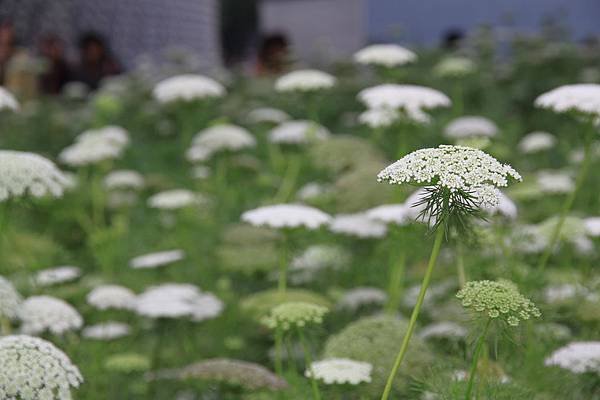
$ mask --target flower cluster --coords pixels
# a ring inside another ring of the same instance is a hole
[[[83,324],[83,319],[77,310],[69,304],[60,299],[43,295],[30,297],[25,300],[19,310],[19,318],[22,322],[21,329],[24,333],[31,334],[39,334],[48,331],[54,334],[60,335],[69,331],[81,328]]]
[[[95,288],[89,292],[86,298],[87,303],[100,310],[115,309],[131,309],[134,304],[136,296],[134,292],[125,287],[117,285],[103,285]]]
[[[323,381],[326,384],[344,384],[357,385],[361,383],[366,383],[371,382],[371,374],[373,367],[370,363],[357,361],[344,358],[331,358],[311,363],[305,373],[306,377],[313,378]]]
[[[0,165],[2,165],[2,170],[0,173],[0,202],[13,197],[18,197],[29,194],[35,197],[41,197],[49,194],[55,197],[60,197],[63,193],[65,189],[69,187],[69,179],[49,160],[43,157],[33,153],[13,151],[9,150],[0,150]]]
[[[316,229],[330,222],[331,218],[329,215],[315,208],[297,204],[277,204],[279,205],[266,206],[244,212],[241,217],[242,221],[249,223],[256,226],[265,226],[273,228],[294,228],[303,227],[309,229]]]
[[[156,100],[161,103],[168,103],[176,101],[185,101],[200,100],[225,96],[225,88],[218,82],[208,77],[201,75],[185,74],[171,77],[163,80],[156,85],[153,90],[153,95]]]
[[[273,329],[280,328],[284,330],[289,330],[293,328],[302,328],[309,324],[321,324],[325,315],[328,311],[327,307],[305,302],[286,302],[275,307],[271,310],[270,315],[264,318],[263,321],[269,328]]]
[[[351,256],[347,250],[342,247],[331,245],[312,245],[298,255],[293,258],[289,266],[290,280],[296,283],[304,283],[312,280],[318,272],[326,269],[339,270],[347,266],[350,262]]]
[[[19,307],[20,307],[22,299],[20,295],[14,287],[11,282],[0,276],[0,319],[4,318],[14,320],[17,316]]]
[[[388,108],[376,108],[374,109],[369,109],[361,113],[358,117],[358,121],[363,124],[368,126],[372,129],[389,127],[399,120],[401,116],[397,110]]]
[[[89,339],[104,340],[111,340],[123,337],[129,335],[130,331],[130,328],[128,324],[117,322],[105,322],[84,328],[82,332],[82,336]]]
[[[384,237],[387,233],[387,226],[382,222],[370,218],[364,213],[358,213],[354,214],[342,214],[336,215],[330,223],[329,228],[332,232],[360,238],[379,238]]]
[[[479,116],[464,116],[452,120],[446,127],[444,131],[445,136],[452,139],[463,139],[473,137],[494,137],[498,132],[498,128],[495,123],[487,118]]]
[[[521,320],[527,320],[532,317],[540,317],[541,313],[533,302],[523,296],[513,283],[484,280],[478,281],[467,282],[464,288],[457,293],[456,297],[462,300],[462,304],[465,308],[472,309],[476,312],[481,313],[490,318],[494,319],[498,318],[506,322],[512,326],[518,326]]]
[[[453,322],[445,321],[431,324],[424,327],[419,333],[419,337],[423,339],[436,338],[463,338],[467,336],[467,331],[464,327]]]
[[[8,109],[15,111],[19,109],[19,104],[15,97],[7,90],[4,87],[0,86],[0,111]]]
[[[363,306],[371,305],[375,305],[379,306],[384,304],[387,300],[387,294],[381,289],[373,287],[357,287],[346,291],[337,303],[337,308],[354,312]]]
[[[106,189],[111,190],[121,190],[126,189],[137,190],[143,188],[145,184],[144,178],[139,172],[131,170],[115,170],[106,176],[104,180],[104,185]]]
[[[258,108],[253,110],[248,113],[246,118],[249,123],[257,124],[260,123],[267,123],[278,124],[286,121],[290,119],[290,117],[288,114],[281,110],[273,108],[264,107],[262,108]]]
[[[192,148],[196,148],[205,149],[208,156],[220,151],[238,151],[247,148],[256,147],[256,139],[245,128],[230,124],[220,124],[205,129],[199,132],[194,138],[192,142]]]
[[[147,202],[149,207],[166,210],[174,210],[200,204],[204,200],[201,195],[185,189],[174,189],[172,190],[162,191],[151,196]]]
[[[2,367],[0,371],[0,399],[19,399],[68,400],[72,398],[70,393],[71,387],[76,388],[82,383],[83,379],[79,370],[64,353],[49,342],[42,339],[23,335],[0,337],[0,360],[2,360]]]
[[[162,251],[138,256],[130,260],[129,264],[131,268],[136,269],[150,269],[155,268],[173,263],[182,260],[185,256],[185,251],[177,249],[176,250]]]
[[[561,86],[539,96],[535,101],[536,106],[542,108],[547,108],[559,113],[570,111],[575,111],[586,114],[592,115],[596,117],[600,117],[600,84],[574,84]]]
[[[274,143],[296,145],[301,144],[305,144],[328,138],[330,136],[330,132],[324,127],[314,122],[306,120],[295,120],[293,121],[287,121],[280,124],[269,132],[269,140]]]
[[[595,372],[600,374],[600,342],[591,342],[573,342],[553,352],[545,361],[545,366],[557,366],[575,373]]]
[[[275,90],[279,92],[290,92],[294,91],[305,92],[331,88],[335,85],[336,81],[335,77],[322,71],[310,69],[299,70],[288,73],[278,78],[275,84]]]
[[[354,54],[354,61],[360,64],[375,65],[379,65],[387,67],[391,67],[403,65],[414,61],[418,58],[415,53],[401,46],[393,44],[376,44],[365,47]]]
[[[57,284],[73,281],[81,276],[81,272],[80,268],[73,266],[61,266],[53,268],[42,270],[37,273],[34,279],[35,283],[40,286],[51,286]]]
[[[456,56],[452,56],[444,59],[439,62],[434,68],[434,73],[441,77],[459,77],[467,75],[473,72],[476,68],[476,64],[470,59],[465,57]]]
[[[63,149],[59,156],[60,161],[71,166],[77,167],[89,165],[108,160],[119,158],[129,143],[129,138],[126,130],[117,126],[107,126],[99,129],[89,130],[84,132],[77,137],[75,143]]]
[[[528,134],[523,137],[517,146],[522,153],[529,154],[535,153],[553,148],[557,142],[555,137],[551,134],[547,132],[536,131]]]

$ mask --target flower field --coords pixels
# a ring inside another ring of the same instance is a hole
[[[600,168],[600,58],[586,49],[538,38],[514,41],[509,56],[495,56],[492,44],[482,35],[461,55],[432,50],[412,51],[396,45],[369,46],[352,59],[324,70],[297,68],[282,76],[250,78],[223,71],[201,76],[180,59],[158,65],[148,64],[105,82],[98,91],[91,93],[71,83],[60,96],[44,99],[18,99],[0,86],[0,399],[175,399],[179,400],[348,399],[471,399],[600,400],[600,177],[594,173]]]

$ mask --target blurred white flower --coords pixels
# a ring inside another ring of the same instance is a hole
[[[131,290],[125,287],[117,285],[101,285],[90,291],[86,297],[87,303],[100,310],[115,309],[123,309],[127,310],[132,308],[134,305],[136,297],[135,293]]]
[[[370,305],[381,306],[387,302],[387,294],[381,289],[373,287],[356,287],[345,292],[337,303],[337,308],[350,311],[355,311],[363,306]]]
[[[184,251],[177,249],[178,250],[173,250],[157,252],[143,255],[134,258],[130,260],[129,264],[131,268],[138,269],[150,269],[171,264],[178,261],[184,259],[185,255]]]
[[[132,170],[116,170],[109,173],[104,179],[104,185],[106,189],[111,190],[117,190],[128,189],[137,190],[143,188],[145,183],[144,178],[139,172]]]
[[[0,319],[4,319],[3,318],[11,320],[16,319],[20,305],[21,305],[22,299],[20,295],[14,287],[11,282],[0,276]]]
[[[585,289],[580,285],[575,284],[571,283],[563,283],[549,286],[544,289],[544,297],[547,303],[554,304],[568,302],[573,300],[577,298],[583,298],[585,293]]]
[[[0,164],[2,167],[0,174],[0,202],[10,198],[24,196],[28,194],[35,197],[39,197],[47,195],[58,197],[62,196],[65,189],[69,187],[69,180],[50,160],[33,153],[22,152],[7,150],[0,150]]]
[[[476,137],[491,137],[496,136],[498,132],[498,128],[494,122],[487,118],[479,116],[463,116],[453,120],[444,128],[444,135],[449,138],[454,139],[462,139]]]
[[[253,110],[248,113],[247,117],[247,121],[254,124],[263,123],[269,123],[278,124],[286,121],[291,118],[288,114],[281,110],[273,108],[268,108],[258,108]]]
[[[401,118],[400,114],[397,110],[389,108],[372,108],[374,109],[369,109],[361,113],[358,117],[359,122],[363,124],[368,126],[373,129],[380,128],[389,127]]]
[[[351,260],[351,256],[344,248],[333,245],[312,245],[296,256],[292,260],[289,267],[290,281],[296,284],[300,284],[312,281],[320,271],[328,269],[336,271],[344,268],[348,266]]]
[[[192,163],[203,162],[209,160],[212,156],[214,151],[209,148],[197,146],[192,146],[187,149],[185,156],[186,160]]]
[[[545,193],[558,194],[568,193],[574,190],[575,186],[574,180],[569,173],[561,171],[545,170],[537,172],[537,183],[541,191]]]
[[[383,223],[369,218],[366,213],[358,213],[354,214],[343,214],[335,215],[329,226],[331,232],[362,238],[379,238],[384,237],[387,233],[387,226]]]
[[[391,67],[403,65],[414,61],[418,58],[415,53],[401,46],[394,44],[375,44],[366,47],[356,52],[353,57],[354,61],[360,64],[375,65],[379,65],[387,67]]]
[[[148,207],[166,210],[172,210],[198,205],[204,202],[205,200],[201,195],[185,189],[175,189],[171,190],[163,191],[153,195],[148,200]]]
[[[177,101],[187,101],[198,100],[221,97],[225,96],[225,88],[218,82],[208,77],[201,75],[185,74],[171,77],[163,80],[156,84],[153,90],[153,95],[156,100],[161,103],[167,103]]]
[[[551,134],[546,132],[536,131],[537,132],[532,132],[524,136],[519,143],[518,147],[521,152],[525,154],[530,154],[535,153],[553,148],[556,144],[556,138]]]
[[[600,217],[589,217],[584,219],[584,222],[587,235],[594,237],[596,237],[600,236]]]
[[[498,193],[498,203],[495,207],[488,208],[485,210],[488,214],[493,215],[500,215],[508,219],[514,220],[517,216],[518,210],[516,205],[510,198],[500,191]]]
[[[309,182],[300,188],[297,193],[296,196],[299,200],[304,201],[312,200],[331,192],[331,187],[328,185],[315,182]]]
[[[210,177],[211,175],[211,168],[203,165],[199,165],[192,168],[192,177],[195,179],[206,179]]]
[[[467,329],[462,326],[450,321],[446,321],[442,322],[439,322],[428,325],[421,329],[419,335],[422,339],[437,338],[448,338],[453,339],[466,337],[467,333]]]
[[[331,358],[311,363],[309,368],[305,372],[306,377],[312,378],[320,380],[329,385],[334,384],[338,384],[342,385],[346,384],[355,385],[371,382],[371,373],[373,368],[370,363],[341,358]]]
[[[596,341],[591,341],[587,342],[573,342],[553,352],[545,361],[545,366],[558,366],[562,368],[578,374],[588,372],[600,374],[600,342]]]
[[[318,140],[322,140],[327,138],[330,136],[330,132],[324,127],[314,122],[306,120],[295,120],[285,122],[272,129],[269,133],[269,140],[274,143],[289,144],[306,144]]]
[[[23,302],[19,312],[19,318],[22,322],[21,329],[23,333],[36,335],[47,331],[53,334],[60,335],[72,330],[76,330],[82,327],[83,323],[83,319],[79,313],[74,307],[62,300],[54,297],[42,295],[29,297]]]
[[[385,223],[391,223],[402,226],[411,222],[414,217],[406,204],[389,204],[375,207],[366,211],[366,215],[371,219]]]
[[[535,101],[535,105],[540,108],[548,108],[558,113],[570,111],[575,111],[591,115],[596,117],[600,117],[600,84],[573,84],[561,86],[539,96]]]
[[[247,148],[256,147],[256,139],[245,129],[239,126],[228,124],[220,124],[205,129],[201,131],[193,138],[192,147],[200,147],[208,150],[209,154],[213,154],[220,151],[238,151]]]
[[[335,85],[336,81],[335,77],[322,71],[311,69],[304,69],[290,72],[278,78],[275,84],[275,90],[279,92],[285,92],[296,91],[305,92],[331,88]]]
[[[472,60],[466,57],[456,56],[450,56],[441,60],[433,69],[434,74],[441,77],[461,77],[469,74],[475,71],[476,65]]]
[[[294,228],[303,227],[309,229],[316,229],[323,225],[327,224],[331,221],[331,217],[322,211],[315,208],[299,204],[276,204],[278,205],[265,206],[244,212],[241,217],[242,221],[249,223],[256,226],[267,226],[273,228]]]
[[[81,276],[81,272],[80,268],[73,266],[60,266],[58,267],[52,268],[39,271],[34,278],[35,283],[40,286],[51,286],[57,284],[73,281]]]
[[[82,332],[82,336],[89,339],[104,340],[111,340],[120,338],[126,336],[130,334],[130,325],[123,323],[110,321],[102,323],[85,327]]]
[[[0,394],[2,399],[11,400],[15,399],[44,400],[67,400],[72,399],[70,389],[78,387],[84,381],[78,369],[65,354],[51,343],[42,339],[23,335],[0,337],[0,357],[2,364],[0,371]]]
[[[63,149],[59,156],[60,161],[68,165],[78,167],[93,164],[107,160],[119,158],[129,143],[129,138],[126,130],[117,126],[107,126],[102,128],[85,131],[77,137],[75,143]]]
[[[8,90],[1,86],[0,87],[0,111],[8,109],[15,111],[19,109],[19,104],[15,97]]]
[[[189,318],[195,321],[199,321],[216,317],[221,314],[224,306],[222,302],[212,294],[201,292],[199,288],[190,284],[184,284],[168,283],[157,286],[150,287],[140,294],[136,300],[135,311],[141,315],[152,318]]]

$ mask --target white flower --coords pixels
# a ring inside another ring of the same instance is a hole
[[[380,128],[389,127],[401,118],[400,113],[396,110],[389,108],[372,108],[374,109],[369,109],[361,113],[358,117],[359,122],[363,124],[368,126],[373,129]]]
[[[227,150],[230,151],[238,151],[247,148],[256,147],[256,139],[245,128],[230,124],[222,124],[207,128],[199,132],[194,138],[192,142],[192,147],[198,147],[207,149],[211,154],[215,152]]]
[[[341,358],[331,358],[311,363],[310,367],[306,370],[305,375],[322,381],[326,384],[346,384],[357,385],[361,383],[366,383],[371,382],[372,365],[370,363]]]
[[[568,370],[574,373],[594,372],[600,375],[600,342],[596,341],[590,341],[588,342],[573,342],[564,347],[560,348],[551,354],[545,361],[545,366],[551,366],[555,365]]]
[[[294,257],[289,265],[290,281],[296,284],[300,284],[312,281],[320,271],[327,269],[335,270],[339,270],[347,266],[350,262],[351,258],[349,253],[343,248],[333,245],[312,245],[305,250],[300,254]]]
[[[173,210],[187,207],[199,204],[203,202],[203,198],[199,194],[183,189],[174,189],[160,192],[152,196],[148,199],[148,207],[167,210]]]
[[[23,303],[19,311],[19,318],[22,322],[21,329],[24,333],[36,335],[48,331],[54,334],[60,335],[68,331],[80,329],[83,324],[83,319],[76,309],[61,299],[43,295],[44,296],[33,296],[26,299]]]
[[[404,204],[389,204],[375,207],[366,211],[366,215],[370,218],[374,220],[386,223],[391,223],[402,226],[407,224],[414,218],[408,206]]]
[[[276,127],[269,132],[269,140],[274,143],[289,144],[304,144],[318,140],[322,140],[327,138],[330,136],[330,132],[324,127],[314,122],[306,120],[295,120],[285,122]]]
[[[569,173],[561,171],[544,170],[537,173],[537,183],[541,191],[545,193],[558,194],[569,193],[575,189],[575,182]]]
[[[325,195],[331,191],[330,185],[313,182],[309,182],[303,186],[299,189],[296,195],[297,198],[302,201],[306,201],[317,198],[321,196]]]
[[[100,310],[115,309],[123,309],[127,310],[132,308],[134,305],[136,297],[135,293],[129,289],[125,287],[117,285],[101,285],[89,292],[86,298],[87,303]]]
[[[37,197],[48,195],[56,197],[61,197],[65,189],[69,187],[69,180],[50,160],[33,153],[22,152],[7,150],[0,150],[0,202],[10,198],[23,196],[28,194]]]
[[[334,216],[333,220],[330,222],[329,229],[333,232],[361,238],[380,238],[386,235],[387,231],[387,226],[383,223],[369,218],[366,213],[357,213],[355,214],[341,214]]]
[[[0,337],[0,360],[2,360],[2,368],[0,368],[0,395],[2,399],[11,400],[68,400],[72,399],[70,391],[71,387],[77,388],[83,381],[80,371],[65,354],[51,343],[42,339],[23,335]]]
[[[361,306],[368,305],[375,305],[379,306],[384,304],[387,300],[387,295],[382,289],[371,287],[356,287],[345,292],[337,304],[337,308],[352,311],[357,311]]]
[[[452,120],[446,127],[444,131],[445,136],[452,139],[462,139],[476,137],[494,137],[498,132],[498,128],[495,123],[487,118],[479,116],[464,116]]]
[[[379,65],[387,67],[391,67],[403,65],[414,61],[418,58],[415,53],[401,46],[394,44],[375,44],[364,48],[355,53],[353,57],[354,61],[360,64],[375,65]]]
[[[384,169],[377,176],[378,181],[383,181],[393,184],[409,183],[424,186],[433,185],[437,188],[445,188],[452,192],[457,191],[468,193],[475,197],[483,208],[487,208],[498,205],[500,194],[496,187],[504,187],[508,185],[508,176],[521,181],[521,176],[509,165],[500,163],[496,159],[480,150],[461,146],[442,145],[436,148],[430,148],[418,150],[407,155]]]
[[[241,217],[242,221],[249,223],[256,226],[267,226],[273,228],[294,228],[303,227],[309,229],[316,229],[323,225],[327,224],[331,221],[331,217],[327,214],[315,208],[298,204],[279,204],[275,205],[261,207],[244,212]]]
[[[135,311],[141,315],[153,318],[181,318],[186,317],[195,321],[199,321],[216,317],[221,314],[224,306],[222,302],[212,294],[202,292],[196,286],[189,284],[183,284],[169,283],[148,288],[138,296],[135,306]]]
[[[75,143],[67,147],[60,153],[59,158],[65,164],[76,167],[89,165],[108,160],[119,158],[129,143],[129,138],[126,130],[117,126],[107,126],[99,129],[89,130],[84,132],[77,137]]]
[[[516,219],[518,212],[517,206],[510,198],[500,191],[498,193],[498,201],[496,205],[486,209],[486,212],[492,215],[498,214],[512,220]]]
[[[82,336],[89,339],[105,340],[109,340],[116,339],[126,336],[130,334],[130,328],[128,324],[117,322],[112,322],[112,321],[89,326],[84,328],[82,332]]]
[[[539,96],[534,102],[537,107],[550,109],[558,113],[570,111],[575,111],[600,117],[600,84],[573,84],[561,86]]]
[[[115,170],[108,174],[104,179],[104,184],[105,188],[109,190],[124,189],[128,189],[137,190],[143,188],[145,183],[144,178],[139,172],[131,170]]]
[[[0,87],[0,111],[7,109],[9,109],[15,111],[19,109],[19,104],[15,97],[8,90],[1,86]]]
[[[280,92],[301,91],[301,92],[312,91],[331,88],[335,85],[336,81],[335,77],[322,71],[310,69],[298,70],[286,74],[277,79],[275,86],[276,91]]]
[[[195,146],[191,146],[186,152],[185,156],[188,161],[192,163],[201,162],[209,160],[212,156],[214,151],[211,149],[205,147]]]
[[[455,56],[451,56],[442,60],[434,67],[433,72],[437,75],[441,77],[458,77],[470,74],[476,69],[476,65],[471,59],[464,57]]]
[[[409,119],[419,122],[428,122],[429,117],[423,110],[439,107],[445,107],[450,106],[451,102],[449,98],[444,94],[434,89],[426,87],[414,85],[384,84],[362,90],[357,96],[358,100],[364,104],[370,109],[380,109],[385,108],[403,111]]]
[[[0,319],[4,318],[12,320],[16,319],[20,305],[21,305],[22,299],[20,295],[14,287],[11,282],[0,276]]]
[[[185,256],[184,250],[171,250],[169,251],[165,251],[157,252],[139,256],[132,259],[129,263],[130,267],[136,269],[149,269],[167,265],[182,260]]]
[[[211,170],[209,167],[202,165],[197,165],[199,166],[195,166],[192,170],[192,174],[191,174],[194,179],[206,179],[211,176]]]
[[[521,140],[518,145],[519,150],[523,153],[528,154],[536,153],[541,151],[550,149],[554,147],[556,143],[555,137],[551,134],[546,132],[536,131],[537,132],[532,132],[524,136]]]
[[[445,322],[440,322],[431,324],[426,326],[420,331],[419,335],[422,339],[437,338],[464,338],[467,334],[467,330],[463,327],[453,322],[443,321]]]
[[[546,301],[551,304],[554,304],[567,302],[579,297],[583,298],[585,294],[586,290],[581,286],[576,284],[568,283],[561,283],[563,284],[552,285],[545,288],[544,293],[544,297]]]
[[[600,236],[600,217],[589,217],[584,219],[585,228],[586,230],[586,234],[593,237],[597,237]]]
[[[271,123],[278,124],[286,121],[290,119],[290,117],[288,114],[281,110],[273,108],[258,108],[249,112],[247,116],[247,121],[254,124],[261,123]]]
[[[211,98],[222,97],[225,95],[225,88],[219,83],[212,79],[202,75],[185,74],[171,77],[161,81],[153,88],[153,95],[156,100],[161,103],[167,103],[175,101],[187,101],[207,99]]]
[[[61,266],[53,268],[42,270],[37,273],[34,279],[35,283],[40,286],[50,286],[75,280],[81,276],[81,271],[78,267],[72,266]]]

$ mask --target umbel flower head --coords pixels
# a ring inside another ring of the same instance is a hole
[[[8,110],[12,110],[14,111],[18,110],[19,106],[18,102],[14,96],[7,90],[4,87],[0,86],[0,111],[8,109]]]
[[[75,280],[81,276],[81,272],[80,268],[73,266],[61,266],[42,270],[37,273],[34,280],[37,285],[45,287],[68,282]]]
[[[185,251],[178,249],[170,250],[146,254],[144,255],[138,256],[130,260],[129,264],[131,268],[136,269],[151,269],[163,266],[168,265],[181,260],[185,258]]]
[[[83,319],[77,310],[72,306],[61,299],[49,296],[43,295],[29,297],[23,303],[19,311],[19,317],[22,322],[21,330],[25,333],[30,334],[39,334],[48,331],[56,335],[60,335],[72,330],[76,330],[82,327],[83,323]]]
[[[126,130],[118,126],[107,126],[102,128],[85,131],[77,137],[75,143],[63,149],[59,156],[60,161],[71,166],[77,167],[89,165],[108,160],[119,158],[129,143],[129,138]]]
[[[295,91],[302,92],[308,92],[331,88],[336,84],[336,78],[329,74],[322,71],[311,69],[306,69],[302,70],[293,71],[284,75],[277,79],[275,86],[276,91],[281,92],[291,92]]]
[[[321,140],[326,139],[330,136],[330,132],[324,127],[316,122],[305,120],[295,120],[293,121],[285,121],[273,129],[269,133],[269,141],[273,143],[296,145],[311,143]]]
[[[600,375],[600,341],[591,341],[587,342],[573,342],[553,352],[545,361],[545,366],[558,366],[562,368],[578,374],[588,372],[594,372]]]
[[[313,377],[318,380],[322,381],[326,384],[347,384],[354,385],[371,382],[371,374],[373,367],[370,363],[343,358],[331,358],[311,363],[305,373],[306,377]]]
[[[272,329],[280,328],[284,330],[289,330],[295,328],[302,328],[309,324],[321,324],[324,316],[328,311],[327,307],[305,302],[285,302],[273,308],[268,316],[263,319],[263,323],[267,326]]]
[[[498,319],[504,321],[512,326],[518,326],[520,321],[529,319],[532,317],[540,317],[541,314],[535,304],[521,294],[519,292],[515,285],[510,282],[482,280],[484,281],[477,281],[467,282],[464,288],[457,293],[456,297],[462,300],[462,305],[465,307],[492,319]]]
[[[445,136],[452,139],[462,139],[474,137],[494,137],[498,132],[498,128],[494,122],[487,118],[480,116],[464,116],[452,120],[446,127],[444,131]]]
[[[330,222],[331,218],[329,215],[315,208],[298,204],[276,204],[278,205],[266,206],[244,212],[241,217],[243,221],[256,226],[266,226],[272,228],[294,228],[303,227],[309,229],[316,229]]]
[[[237,151],[256,146],[256,139],[245,129],[239,126],[228,124],[222,124],[207,128],[199,132],[194,138],[192,143],[192,147],[196,147],[205,148],[211,154],[221,151]]]
[[[521,140],[518,145],[519,150],[523,153],[528,154],[535,153],[553,148],[556,144],[556,138],[551,133],[540,131],[536,131],[528,134],[524,136]]]
[[[417,58],[416,54],[410,50],[395,44],[375,44],[366,47],[356,52],[353,57],[354,61],[360,64],[375,65],[379,65],[387,67],[391,67],[403,65],[415,61]]]
[[[561,86],[539,96],[535,101],[535,105],[540,108],[547,108],[559,113],[574,111],[596,117],[600,117],[600,84],[573,84]]]
[[[6,318],[7,319],[16,319],[18,312],[22,299],[20,295],[14,287],[11,282],[0,276],[0,319]]]
[[[133,170],[115,170],[110,173],[105,177],[104,182],[104,187],[108,190],[122,190],[127,189],[132,190],[136,190],[140,189],[144,187],[145,183],[144,177],[138,172]]]
[[[136,297],[135,293],[131,290],[125,287],[117,285],[101,285],[89,292],[86,298],[88,304],[100,310],[115,309],[131,309],[134,305]]]
[[[69,187],[69,179],[49,160],[39,155],[32,153],[7,150],[0,150],[0,164],[2,168],[0,172],[0,202],[15,197],[19,197],[29,195],[36,197],[41,197],[47,195],[58,197],[62,196],[65,189]]]
[[[0,337],[0,360],[2,360],[2,368],[0,368],[0,399],[9,399],[71,400],[70,389],[79,387],[83,380],[79,370],[64,353],[49,342],[42,339],[23,335]]]
[[[267,123],[278,124],[286,121],[290,119],[289,115],[283,111],[279,109],[267,107],[262,107],[251,110],[247,115],[246,120],[250,123],[256,124],[261,123]]]
[[[198,100],[221,97],[225,95],[225,88],[218,82],[208,77],[201,75],[187,74],[170,77],[161,81],[153,88],[153,96],[159,103],[168,103],[176,101],[189,101]]]

